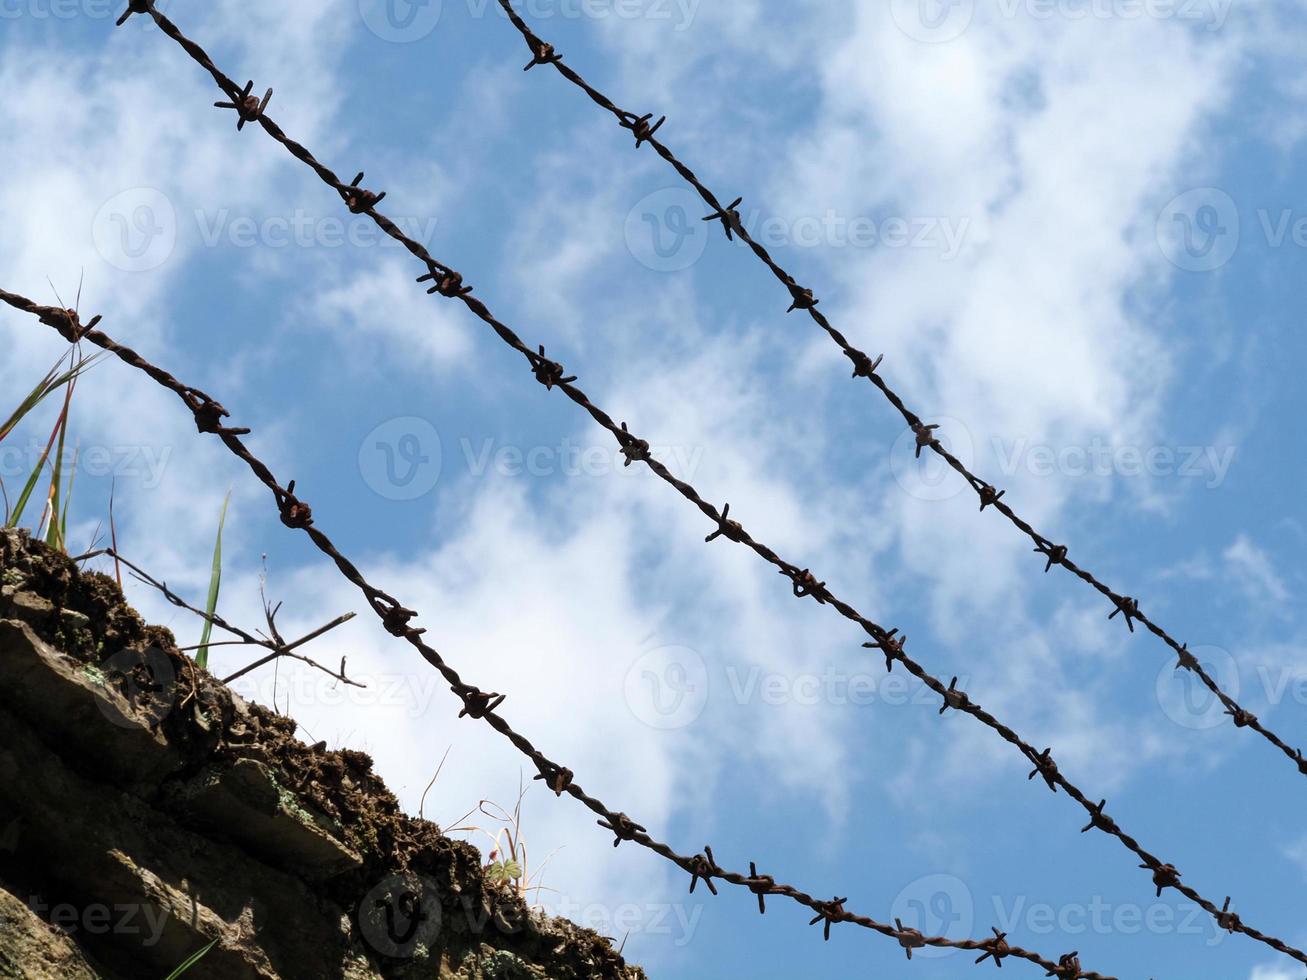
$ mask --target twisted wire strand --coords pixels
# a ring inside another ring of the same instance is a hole
[[[1302,749],[1291,746],[1221,688],[1209,671],[1171,634],[1142,611],[1136,599],[1118,592],[1069,557],[1068,548],[1041,534],[1003,499],[1006,493],[976,475],[934,435],[940,426],[925,424],[886,381],[878,369],[884,355],[874,359],[851,344],[818,308],[819,300],[810,289],[802,287],[746,229],[736,209],[743,199],[724,205],[695,173],[653,134],[663,122],[650,123],[651,115],[640,116],[621,108],[563,61],[553,46],[535,34],[507,0],[497,0],[529,46],[533,57],[527,68],[549,64],[599,106],[615,116],[621,126],[635,133],[637,149],[646,142],[695,190],[712,211],[704,221],[721,221],[728,238],[738,237],[789,291],[793,301],[790,310],[803,309],[854,364],[853,378],[864,378],[876,387],[916,435],[918,452],[927,447],[966,480],[979,499],[981,512],[991,506],[1034,543],[1034,550],[1047,561],[1045,572],[1058,565],[1106,597],[1114,607],[1109,619],[1121,613],[1132,634],[1136,620],[1177,655],[1177,669],[1189,670],[1219,700],[1235,727],[1257,732],[1295,764],[1300,773],[1307,776],[1307,762]]]
[[[384,196],[360,187],[362,171],[347,186],[305,147],[288,136],[266,115],[267,95],[262,102],[250,95],[252,81],[243,90],[217,67],[202,47],[187,37],[148,0],[132,0],[124,19],[135,12],[148,13],[163,33],[178,44],[208,74],[231,101],[217,105],[235,109],[240,120],[255,123],[336,191],[353,214],[367,214],[390,236],[423,262],[429,271],[418,280],[434,282],[427,292],[458,300],[528,361],[535,378],[549,390],[557,388],[615,438],[628,463],[641,462],[698,508],[717,527],[707,538],[723,537],[749,548],[790,580],[795,598],[812,598],[860,626],[873,640],[865,645],[882,651],[889,669],[897,662],[944,699],[942,713],[950,708],[977,719],[1019,750],[1035,767],[1030,776],[1040,775],[1054,793],[1060,788],[1091,817],[1084,830],[1094,829],[1113,837],[1142,861],[1139,867],[1150,872],[1159,897],[1163,889],[1173,888],[1207,911],[1224,929],[1246,935],[1307,965],[1307,954],[1278,938],[1244,924],[1227,906],[1221,908],[1181,880],[1180,871],[1147,851],[1105,812],[1105,800],[1095,804],[1060,772],[1050,747],[1041,752],[956,687],[956,679],[947,686],[904,652],[905,639],[895,629],[887,630],[832,594],[810,570],[789,563],[727,516],[729,504],[721,513],[688,482],[679,479],[650,454],[649,444],[595,405],[558,363],[531,349],[478,299],[457,271],[441,263],[375,207]],[[293,516],[300,503],[293,495],[294,482],[279,498]],[[649,138],[647,119],[636,121],[637,140]]]
[[[71,342],[86,341],[110,353],[179,396],[194,416],[199,432],[216,435],[231,453],[238,457],[272,493],[283,524],[305,532],[318,550],[331,559],[345,578],[359,589],[388,632],[409,642],[429,665],[436,669],[463,704],[460,715],[484,721],[511,742],[538,770],[537,778],[560,796],[567,793],[600,817],[598,824],[615,833],[614,845],[630,840],[666,859],[691,875],[690,893],[700,881],[716,896],[715,880],[747,889],[756,896],[762,913],[767,895],[788,898],[816,914],[810,924],[822,923],[826,939],[833,924],[850,923],[896,940],[911,959],[912,950],[927,946],[981,952],[977,964],[991,958],[998,966],[1007,957],[1027,961],[1064,980],[1116,980],[1081,968],[1077,953],[1065,954],[1056,962],[1034,951],[1006,943],[1006,934],[996,929],[988,940],[959,940],[925,935],[918,930],[885,923],[845,909],[846,898],[823,900],[762,873],[751,862],[749,875],[719,867],[709,846],[698,855],[684,856],[650,835],[643,826],[581,789],[571,770],[549,759],[497,712],[506,697],[468,685],[438,651],[421,639],[425,630],[408,625],[417,613],[402,606],[396,598],[370,584],[356,567],[313,522],[311,508],[294,494],[295,481],[283,488],[268,466],[253,454],[240,438],[251,430],[226,426],[227,409],[205,392],[185,384],[132,349],[118,343],[97,327],[99,316],[81,325],[77,311],[43,306],[23,296],[0,290],[0,301],[32,315]]]

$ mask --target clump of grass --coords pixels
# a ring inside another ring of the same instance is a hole
[[[528,786],[520,777],[518,797],[511,812],[495,801],[483,800],[444,832],[448,834],[464,832],[479,833],[490,839],[493,845],[487,856],[487,863],[483,869],[484,878],[492,887],[515,895],[525,902],[529,893],[534,892],[538,895],[545,887],[537,882],[554,855],[549,855],[534,874],[529,873],[528,850],[522,828],[523,802]],[[489,828],[474,824],[463,825],[463,821],[475,814],[479,813],[491,822]]]
[[[4,506],[4,527],[18,527],[46,468],[51,468],[51,478],[43,509],[36,528],[36,536],[45,540],[50,546],[66,552],[67,523],[76,466],[76,449],[65,489],[64,484],[64,464],[68,422],[72,399],[78,378],[103,356],[103,352],[86,357],[75,347],[58,359],[0,426],[0,443],[6,438],[49,397],[62,389],[64,394],[63,401],[44,448],[12,508],[7,490],[0,479],[0,492]]]

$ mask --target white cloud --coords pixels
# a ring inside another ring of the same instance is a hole
[[[1298,980],[1298,971],[1290,970],[1277,964],[1254,967],[1249,980]]]
[[[1290,593],[1283,580],[1276,571],[1269,555],[1255,544],[1244,534],[1240,534],[1223,553],[1229,574],[1249,598],[1260,603],[1285,604],[1290,598]]]
[[[416,286],[402,255],[391,253],[375,269],[346,274],[346,282],[318,293],[313,302],[315,315],[308,329],[329,328],[347,355],[344,363],[378,371],[383,364],[402,364],[407,368],[447,370],[470,350],[470,331],[476,328],[441,299],[425,296],[423,290]]]

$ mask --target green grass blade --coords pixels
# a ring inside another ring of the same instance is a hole
[[[23,418],[39,405],[44,399],[65,385],[73,381],[92,366],[107,353],[102,351],[94,354],[89,357],[81,358],[67,370],[59,374],[59,366],[68,354],[63,355],[24,399],[0,428],[0,441],[7,437]]]
[[[75,446],[72,456],[67,487],[63,494],[63,501],[62,510],[59,516],[59,534],[63,549],[67,554],[67,527],[69,511],[76,477],[80,446]]]
[[[206,607],[207,618],[204,623],[199,647],[196,656],[196,664],[202,668],[207,668],[208,656],[208,643],[211,637],[212,625],[211,619],[216,611],[220,588],[222,560],[222,535],[231,494],[229,489],[222,505],[213,555],[211,577]]]
[[[53,384],[58,368],[58,362],[42,379],[22,401],[0,428],[0,440],[4,439],[26,415],[30,413],[53,389]]]
[[[67,430],[66,413],[60,418],[56,453],[54,461],[48,499],[49,527],[46,536],[46,545],[57,550],[64,550],[60,532],[63,462],[65,450],[65,439]],[[73,391],[70,385],[69,394]]]
[[[187,971],[208,953],[216,944],[217,942],[216,938],[203,948],[191,956],[170,973],[165,980],[175,980]]]
[[[6,527],[12,528],[18,525],[27,504],[44,468],[51,448],[48,446],[31,473],[21,493],[7,522]]]
[[[75,389],[77,377],[86,361],[81,360],[64,376],[68,378],[62,409],[41,456],[33,470],[16,505],[6,524],[7,527],[16,527],[21,518],[32,493],[48,460],[56,439],[59,438],[62,454],[63,435],[67,420],[72,396]]]

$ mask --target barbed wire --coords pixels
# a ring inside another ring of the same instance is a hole
[[[674,476],[666,466],[651,456],[649,444],[591,402],[560,363],[547,359],[543,346],[534,352],[475,296],[459,272],[433,258],[424,246],[405,235],[393,221],[375,209],[382,195],[360,187],[362,171],[347,185],[303,146],[286,135],[266,113],[267,98],[261,104],[250,93],[252,82],[243,91],[215,65],[207,53],[153,6],[153,0],[132,0],[124,19],[134,13],[148,13],[166,36],[177,42],[212,78],[231,101],[215,105],[236,109],[241,118],[258,125],[337,192],[353,214],[366,214],[384,231],[423,262],[428,270],[417,282],[433,282],[428,292],[459,300],[506,343],[525,357],[535,377],[548,391],[557,388],[615,437],[628,465],[639,461],[693,503],[717,527],[705,540],[724,537],[751,549],[789,579],[795,598],[811,597],[861,626],[873,640],[863,646],[881,650],[891,671],[896,661],[945,700],[940,714],[950,708],[976,718],[1022,752],[1035,766],[1030,778],[1040,774],[1055,793],[1059,787],[1088,813],[1091,821],[1083,830],[1095,829],[1114,837],[1143,862],[1139,867],[1150,872],[1159,896],[1164,888],[1173,888],[1207,911],[1223,929],[1244,934],[1307,965],[1307,953],[1243,923],[1237,914],[1228,911],[1229,897],[1222,909],[1180,880],[1181,872],[1147,851],[1105,813],[1105,800],[1095,804],[1060,772],[1049,747],[1040,752],[956,687],[956,679],[947,686],[904,652],[906,638],[896,629],[885,629],[830,592],[807,567],[800,569],[748,534],[739,522],[706,501],[692,485]],[[294,481],[284,490],[272,482],[271,486],[282,510],[282,521],[294,527],[312,516],[308,507],[294,495]],[[403,624],[417,614],[382,596],[373,607],[393,625],[397,617]],[[476,717],[486,715],[502,697],[480,693],[464,710]],[[221,427],[220,405],[205,403],[203,424]],[[648,117],[636,123],[637,140],[649,137]],[[617,840],[630,838],[617,826]],[[517,746],[531,755],[529,741]],[[357,576],[352,565],[337,565]]]
[[[1069,549],[1040,533],[1003,500],[1006,493],[972,473],[935,435],[940,426],[923,422],[884,379],[879,369],[884,355],[873,358],[852,345],[817,307],[819,302],[812,290],[801,286],[745,228],[738,211],[742,197],[725,206],[685,163],[653,135],[666,120],[666,116],[651,124],[652,114],[639,115],[620,108],[563,61],[553,46],[535,34],[507,0],[497,0],[529,46],[533,58],[525,69],[547,64],[589,96],[592,101],[615,116],[622,127],[633,132],[637,149],[646,142],[690,184],[712,211],[703,221],[720,221],[728,239],[734,237],[745,243],[792,295],[788,312],[804,309],[852,361],[854,378],[864,378],[874,385],[906,421],[916,439],[916,454],[927,447],[965,479],[979,498],[981,512],[992,507],[1029,538],[1046,563],[1045,573],[1055,565],[1062,567],[1103,595],[1114,607],[1109,619],[1120,615],[1132,634],[1136,620],[1169,647],[1178,658],[1176,668],[1191,671],[1220,701],[1236,728],[1247,728],[1257,732],[1295,763],[1300,773],[1307,776],[1307,759],[1302,750],[1291,746],[1232,698],[1184,645],[1142,612],[1136,599],[1117,592],[1069,557]]]
[[[283,488],[267,465],[254,455],[240,438],[251,430],[231,427],[221,422],[230,415],[223,405],[199,389],[187,385],[98,329],[99,315],[83,325],[76,310],[44,306],[22,296],[0,289],[0,301],[34,316],[72,343],[87,341],[119,358],[177,395],[192,413],[199,432],[217,435],[229,451],[245,463],[264,486],[272,492],[283,525],[306,533],[314,544],[363,595],[390,635],[407,640],[442,676],[463,706],[458,715],[484,721],[506,738],[537,767],[539,779],[559,797],[566,792],[600,817],[598,824],[614,833],[614,847],[627,840],[649,849],[691,875],[689,892],[694,893],[700,880],[716,896],[715,880],[746,888],[757,897],[760,912],[765,912],[766,896],[785,896],[816,914],[809,924],[823,923],[823,936],[828,939],[833,924],[851,923],[896,940],[911,960],[913,950],[929,946],[979,952],[976,964],[992,959],[999,967],[1008,957],[1028,961],[1061,980],[1116,980],[1082,968],[1077,950],[1054,960],[1007,942],[1005,933],[993,928],[994,937],[984,940],[956,940],[941,936],[928,936],[896,919],[893,926],[845,909],[846,898],[820,899],[758,871],[753,861],[748,875],[726,870],[716,862],[710,845],[694,856],[682,855],[650,835],[644,826],[585,792],[576,782],[574,771],[549,759],[497,712],[507,696],[469,686],[440,653],[420,638],[426,631],[409,624],[419,614],[403,606],[396,598],[370,584],[354,564],[339,551],[329,537],[314,524],[311,508],[296,496],[294,480]],[[191,609],[162,584],[146,577],[146,583],[162,589],[168,600]],[[215,616],[212,621],[240,636],[243,632]]]

